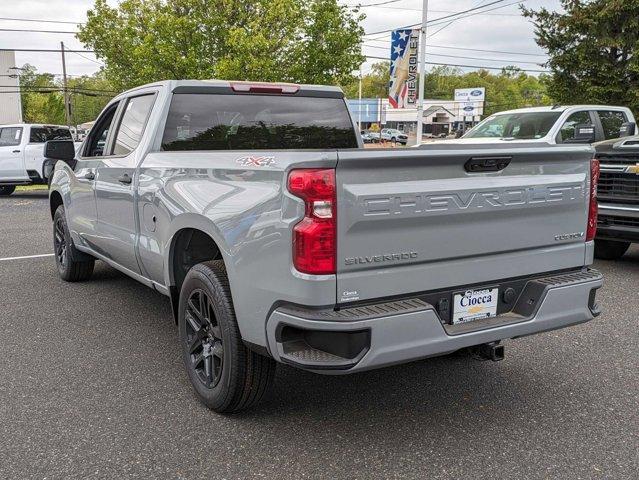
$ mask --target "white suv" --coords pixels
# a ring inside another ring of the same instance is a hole
[[[394,143],[399,143],[405,146],[408,140],[408,136],[399,130],[395,129],[381,129],[381,139],[385,141],[390,141]]]

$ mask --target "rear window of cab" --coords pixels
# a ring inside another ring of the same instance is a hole
[[[321,98],[298,96],[270,95],[230,95],[191,93],[178,93],[173,95],[162,140],[162,151],[212,150],[318,149],[357,148],[357,138],[345,101],[340,98]]]

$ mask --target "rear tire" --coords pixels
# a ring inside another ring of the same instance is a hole
[[[606,240],[595,240],[595,257],[599,259],[614,260],[621,258],[627,251],[631,244],[630,242]]]
[[[57,209],[54,215],[53,225],[54,255],[58,272],[60,278],[68,282],[74,282],[86,280],[92,275],[95,263],[95,259],[91,258],[87,260],[79,261],[76,259],[88,257],[87,255],[77,250],[74,246],[66,221],[64,206],[60,205]]]
[[[15,190],[17,186],[9,185],[3,185],[5,186],[0,186],[0,196],[8,196],[12,194]]]
[[[272,385],[276,367],[276,361],[249,350],[244,344],[241,338],[234,310],[228,278],[223,260],[215,260],[198,264],[190,269],[183,283],[180,294],[178,318],[179,335],[185,367],[190,381],[200,401],[209,408],[219,413],[233,413],[249,408],[259,402],[267,393]]]

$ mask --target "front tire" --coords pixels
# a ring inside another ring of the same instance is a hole
[[[2,185],[4,186],[0,186],[0,196],[8,196],[12,194],[15,190],[17,186],[9,185]]]
[[[606,240],[595,240],[595,257],[599,259],[612,260],[616,260],[622,257],[627,251],[631,244],[630,242]]]
[[[74,247],[66,221],[64,206],[60,205],[55,212],[53,221],[54,229],[54,255],[59,276],[62,279],[69,282],[74,282],[86,280],[92,275],[95,263],[95,259],[91,258],[87,260],[80,261],[76,260],[87,256]]]
[[[178,318],[179,335],[185,367],[190,381],[200,401],[209,408],[219,413],[229,413],[241,411],[258,403],[267,393],[273,382],[276,364],[274,360],[260,355],[248,349],[242,341],[236,319],[226,270],[222,260],[215,260],[196,265],[190,269],[183,283],[180,294]]]

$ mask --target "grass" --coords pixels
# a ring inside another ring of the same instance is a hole
[[[43,190],[47,190],[49,186],[45,185],[28,185],[24,186],[18,186],[15,191],[30,191]]]

